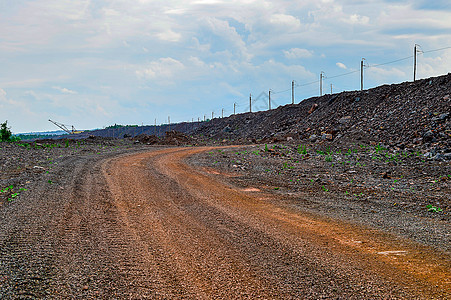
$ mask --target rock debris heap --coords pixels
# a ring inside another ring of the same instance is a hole
[[[383,144],[390,147],[420,149],[426,152],[426,156],[442,159],[451,159],[451,114],[451,73],[442,76],[398,84],[386,85],[363,91],[353,91],[310,98],[294,105],[286,105],[273,110],[253,113],[245,113],[221,119],[214,119],[196,130],[194,134],[216,139],[224,139],[236,141],[275,142],[290,140],[307,140],[311,142],[341,142],[345,143],[354,142]]]

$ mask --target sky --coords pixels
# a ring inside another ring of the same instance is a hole
[[[94,129],[116,124],[147,124],[190,121],[233,114],[235,105],[238,114],[249,110],[249,99],[251,95],[253,111],[268,109],[268,93],[271,89],[272,108],[291,103],[293,79],[295,103],[320,94],[320,75],[323,71],[322,94],[360,89],[360,63],[364,57],[364,88],[413,80],[413,48],[417,43],[417,79],[451,73],[451,2],[447,0],[341,0],[304,0],[300,1],[232,0],[109,0],[0,0],[0,123],[6,120],[14,133],[58,130],[48,119],[83,129]]]

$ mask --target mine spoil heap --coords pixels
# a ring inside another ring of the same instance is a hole
[[[274,142],[291,140],[308,140],[312,142],[330,141],[339,142],[353,142],[382,143],[386,145],[402,149],[406,148],[427,149],[431,155],[444,160],[445,155],[451,152],[450,138],[451,134],[450,116],[451,104],[451,73],[442,76],[398,84],[386,85],[362,91],[352,91],[306,99],[298,104],[283,106],[273,110],[233,115],[227,118],[215,119],[194,131],[195,134],[217,139],[240,140],[251,140],[259,142]]]

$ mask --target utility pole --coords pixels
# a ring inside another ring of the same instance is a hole
[[[252,104],[251,100],[252,101],[251,95],[250,93],[249,102],[250,108],[250,112],[252,112],[251,106]]]
[[[269,95],[268,93],[269,97],[269,105],[268,106],[270,111],[271,109],[271,90],[269,90]]]
[[[204,123],[206,120],[206,115],[204,113]]]
[[[292,104],[294,104],[294,85],[295,81],[293,79],[292,81]]]
[[[417,60],[417,53],[423,53],[423,51],[419,50],[418,47],[422,48],[421,47],[421,46],[417,44],[414,44],[414,75],[413,79],[415,82],[416,78],[416,74]]]
[[[224,110],[224,108],[222,108],[221,118],[223,118]]]
[[[168,116],[168,117],[169,130],[167,131],[170,131],[170,116]]]
[[[324,75],[324,73],[325,72],[321,71],[320,76],[320,96],[322,96],[322,83]]]
[[[364,82],[364,62],[365,58],[362,58],[361,63],[360,70],[361,68],[360,72],[361,70],[361,90],[363,90]]]
[[[333,93],[333,86],[334,85],[330,84],[331,92],[331,96]]]
[[[155,118],[154,134],[156,136],[157,135],[156,131],[157,127],[157,119]]]
[[[212,111],[212,115],[211,119],[213,120],[214,116],[214,111]]]
[[[236,113],[236,101],[234,104],[234,116]]]
[[[417,65],[416,58],[417,48],[417,44],[415,44],[414,47],[414,72],[413,79],[414,83],[416,79],[416,63]]]

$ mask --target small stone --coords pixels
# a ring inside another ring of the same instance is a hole
[[[423,134],[423,137],[424,141],[429,142],[427,141],[432,141],[432,140],[434,137],[434,133],[430,130],[428,131],[427,132]]]
[[[350,122],[351,120],[351,116],[348,116],[344,117],[338,120],[340,121],[337,121],[341,124],[346,124]]]
[[[449,117],[449,113],[442,113],[444,114],[440,114],[439,117],[440,120],[444,120],[448,118]]]
[[[433,160],[440,161],[444,160],[444,155],[440,154],[437,154],[433,157],[432,158]]]
[[[314,112],[318,107],[318,104],[314,103],[316,104],[313,104],[311,108],[308,112],[310,114]]]
[[[423,140],[423,138],[416,138],[413,140],[413,144],[421,144]]]
[[[323,134],[322,137],[323,140],[332,140],[333,139],[333,135],[331,134]]]

